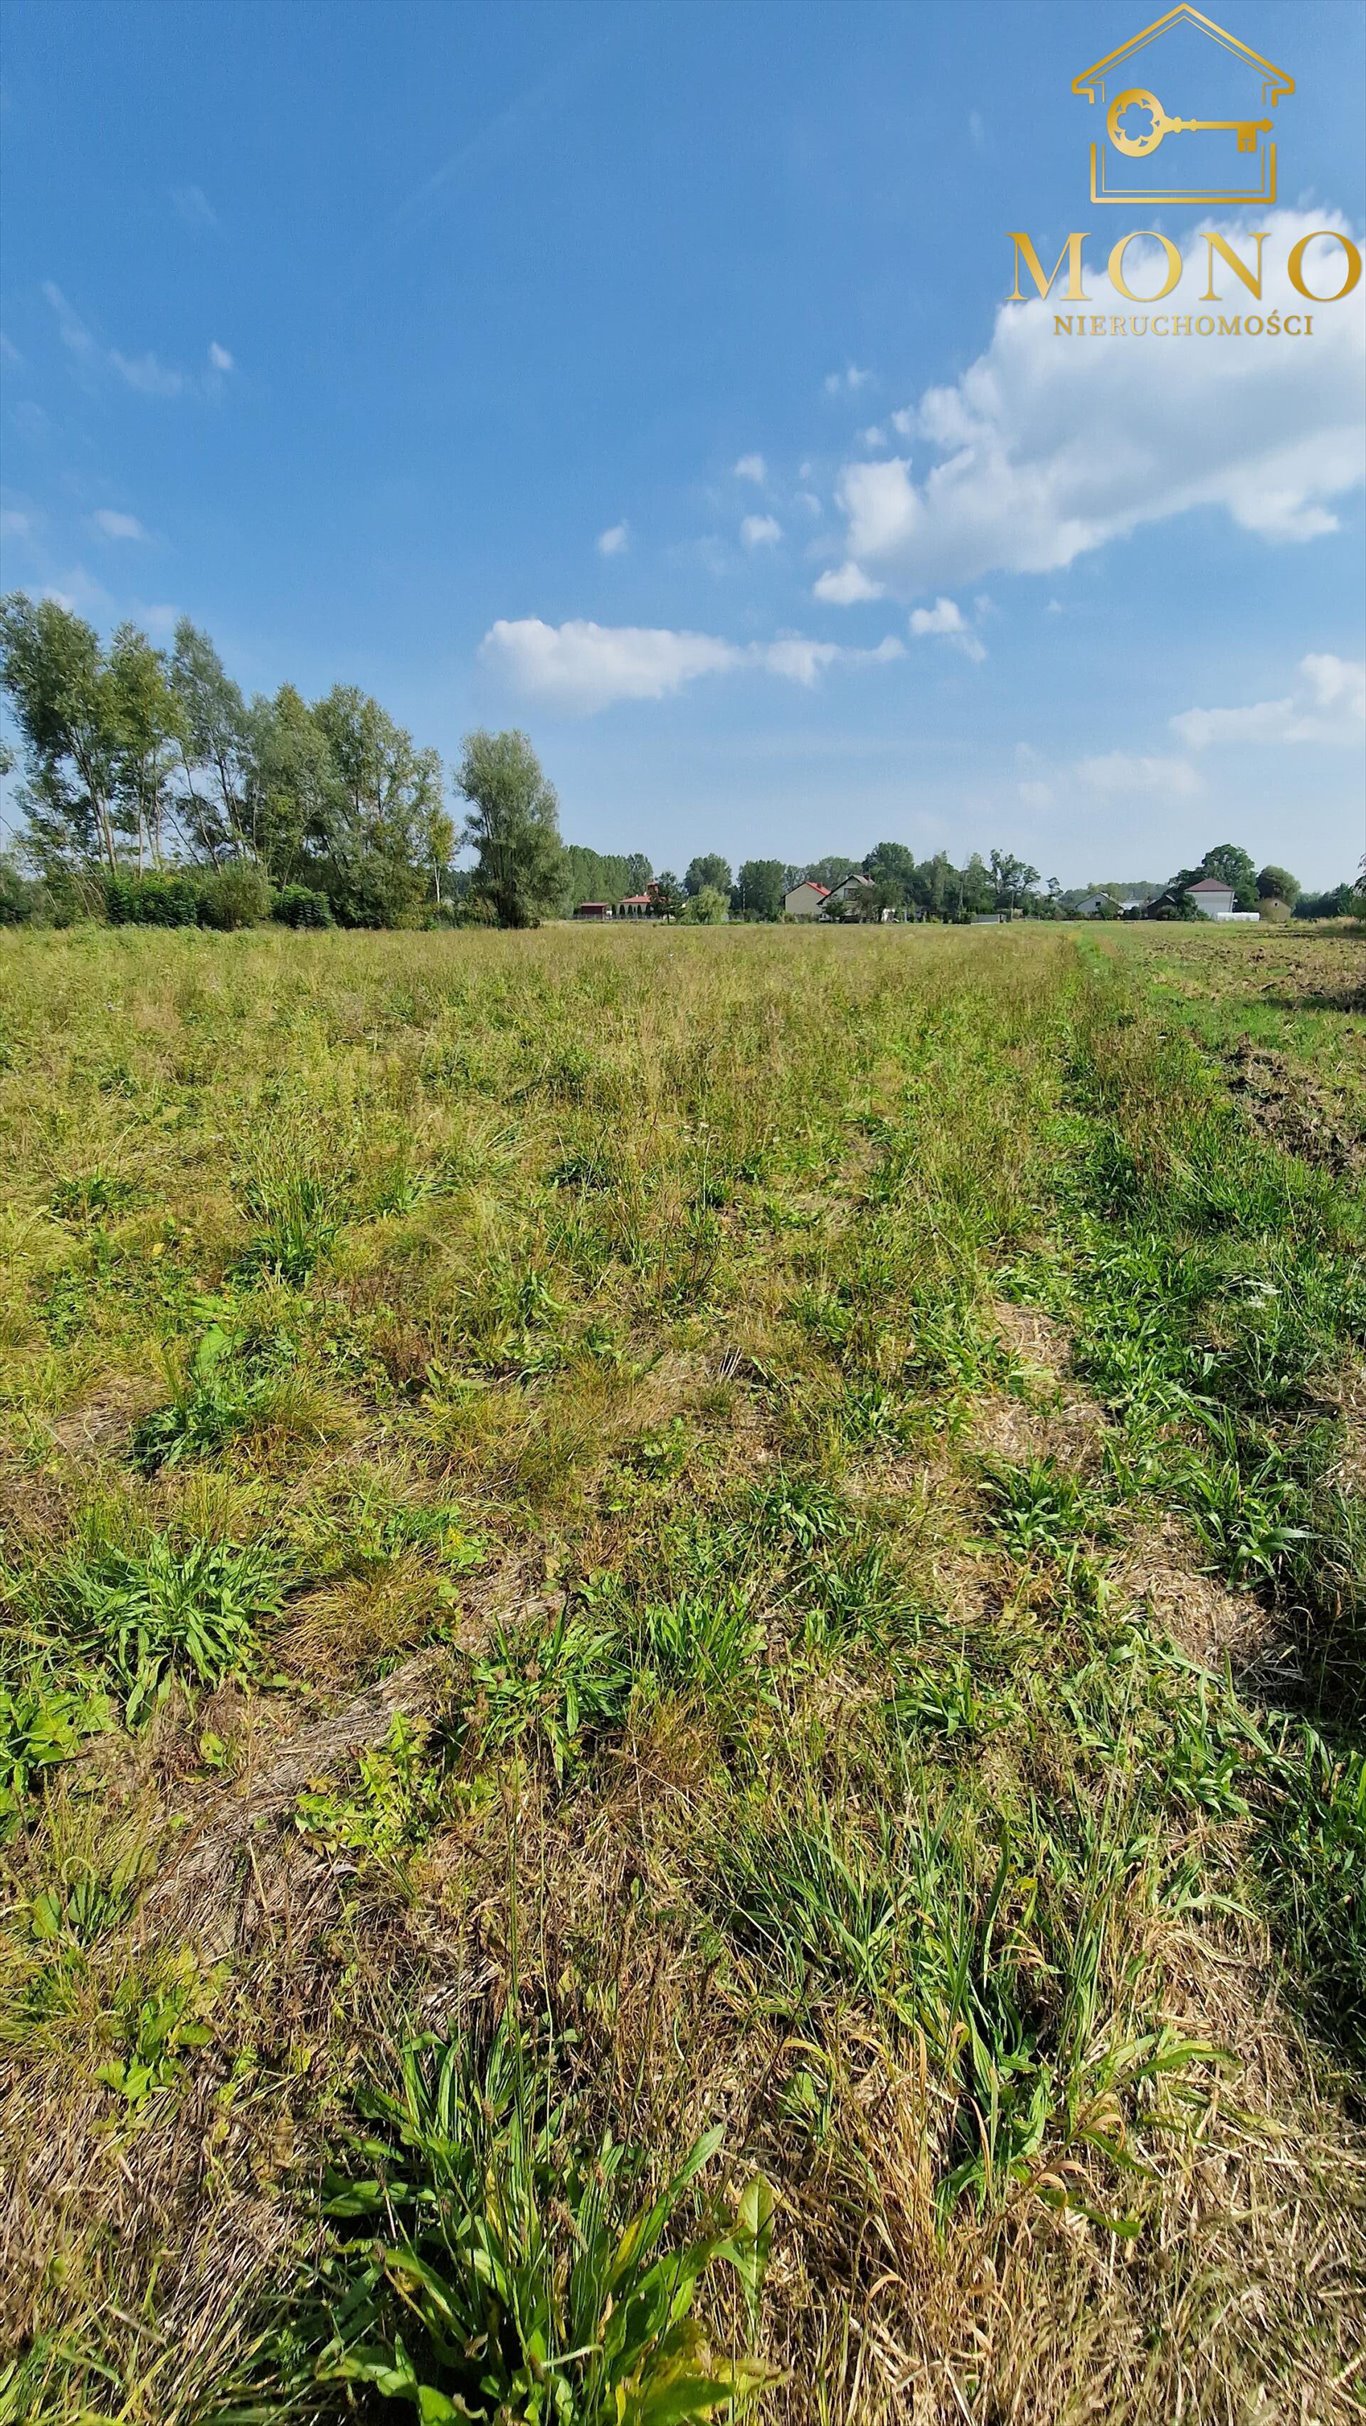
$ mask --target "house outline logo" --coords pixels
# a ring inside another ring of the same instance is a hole
[[[1090,198],[1096,204],[1270,204],[1276,200],[1277,176],[1273,113],[1281,97],[1295,93],[1295,79],[1184,1],[1073,79],[1071,90],[1104,110],[1104,130],[1090,146]],[[1185,117],[1165,107],[1182,96],[1163,89],[1161,57],[1149,61],[1143,54],[1182,24],[1191,26],[1230,55],[1232,64],[1248,71],[1241,97],[1248,105],[1217,117]],[[1177,184],[1182,162],[1181,137],[1190,133],[1221,135],[1234,159],[1248,159],[1249,180],[1240,186],[1229,175],[1207,184]],[[1144,183],[1129,164],[1149,160],[1167,144],[1172,145],[1172,185]]]

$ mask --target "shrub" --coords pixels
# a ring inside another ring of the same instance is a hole
[[[274,895],[270,910],[271,918],[292,928],[326,928],[335,924],[327,894],[303,884],[289,884]]]
[[[121,872],[103,877],[104,910],[111,924],[143,924],[170,927],[195,926],[199,920],[200,883],[185,873],[143,875]]]
[[[203,926],[219,931],[231,931],[259,923],[271,915],[272,897],[268,879],[259,866],[249,861],[238,861],[209,871],[199,881],[199,921]]]

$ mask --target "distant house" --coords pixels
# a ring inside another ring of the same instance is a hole
[[[848,909],[860,907],[860,895],[871,895],[875,890],[874,881],[861,871],[854,870],[829,890],[824,906],[824,914],[840,915]]]
[[[1119,915],[1126,916],[1141,906],[1139,898],[1133,894],[1098,891],[1084,895],[1077,901],[1071,914],[1076,917],[1091,918],[1104,915],[1106,905],[1110,903]]]
[[[623,899],[618,906],[617,915],[630,918],[644,918],[656,914],[657,892],[653,886],[647,890]]]
[[[613,912],[610,904],[602,901],[587,901],[575,906],[571,915],[576,919],[589,920],[602,920],[612,918]]]
[[[784,915],[796,919],[814,919],[821,914],[830,898],[830,889],[812,880],[805,880],[783,894]]]
[[[1235,888],[1224,881],[1213,877],[1206,877],[1185,888],[1185,897],[1193,902],[1202,916],[1214,919],[1228,918],[1235,914]]]

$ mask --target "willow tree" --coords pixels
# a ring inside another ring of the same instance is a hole
[[[557,795],[543,772],[527,735],[516,730],[492,734],[480,729],[466,737],[455,779],[456,789],[470,806],[460,841],[479,853],[470,891],[490,904],[501,927],[532,927],[557,906],[563,885],[563,847],[559,832]]]

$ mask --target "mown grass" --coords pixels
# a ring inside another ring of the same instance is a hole
[[[1238,1000],[1230,939],[1031,930],[404,937],[19,936],[3,959],[5,1626],[0,1698],[6,2321],[0,2418],[153,2420],[415,2414],[611,2420],[746,2413],[781,2422],[1359,2416],[1366,2236],[1366,1902],[1363,1205],[1349,1155],[1300,1151],[1240,1096],[1183,976]],[[1314,937],[1258,936],[1256,984],[1302,989]]]

